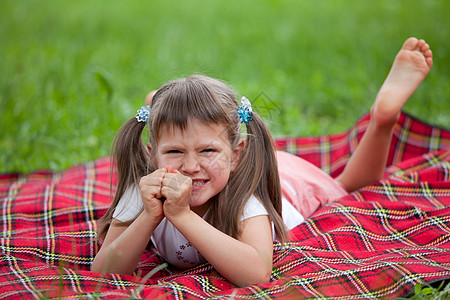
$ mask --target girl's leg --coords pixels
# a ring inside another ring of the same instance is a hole
[[[374,103],[370,110],[371,118],[367,129],[358,146],[350,159],[341,175],[337,178],[350,193],[362,187],[381,179],[384,173],[394,125],[397,121],[403,106],[427,75],[433,63],[432,58],[432,53],[428,44],[423,40],[418,40],[415,38],[409,38],[405,42],[396,57],[392,67],[376,98]]]

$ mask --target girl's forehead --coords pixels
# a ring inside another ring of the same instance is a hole
[[[222,149],[231,149],[232,145],[226,131],[224,131],[224,126],[215,124],[206,126],[201,126],[201,124],[191,124],[183,130],[176,127],[172,127],[165,132],[162,132],[158,141],[156,141],[155,148],[164,151],[171,149],[185,150],[189,149],[194,150],[202,149],[212,147]]]
[[[184,133],[197,133],[199,134],[209,132],[214,132],[224,134],[228,133],[227,127],[223,124],[219,123],[214,123],[206,122],[199,120],[193,119],[187,121],[185,126],[180,126],[176,124],[172,123],[168,123],[164,124],[160,127],[160,131],[158,135],[161,137],[162,135],[170,133],[170,134],[179,133],[183,134]]]
[[[157,137],[156,143],[159,144],[162,142],[166,143],[169,142],[176,142],[169,139],[184,139],[195,140],[202,144],[206,140],[217,143],[225,143],[232,144],[230,140],[229,133],[226,126],[220,123],[209,123],[197,120],[193,120],[188,122],[187,122],[186,126],[182,127],[174,124],[165,124],[161,126]]]

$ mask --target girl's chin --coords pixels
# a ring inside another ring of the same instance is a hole
[[[191,199],[190,203],[189,204],[192,209],[201,207],[201,206],[205,205],[207,201],[206,201],[199,199]]]

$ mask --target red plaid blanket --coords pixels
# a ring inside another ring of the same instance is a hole
[[[241,288],[237,288],[224,279],[208,264],[181,272],[168,267],[154,251],[144,252],[135,277],[112,274],[103,275],[88,271],[99,246],[96,240],[96,220],[105,212],[110,202],[110,173],[109,158],[103,158],[58,173],[42,171],[27,174],[0,174],[1,235],[0,240],[0,298],[157,298],[185,299],[190,298],[269,298],[284,299],[310,297],[319,297],[323,299],[372,298],[403,296],[419,283],[441,280],[450,277],[450,131],[430,126],[403,113],[395,130],[385,179],[341,199],[318,211],[309,219],[291,231],[290,243],[284,248],[275,242],[274,265],[271,283]],[[276,140],[279,148],[306,158],[334,176],[339,174],[367,126],[368,116],[364,116],[346,133],[307,138],[288,138]]]

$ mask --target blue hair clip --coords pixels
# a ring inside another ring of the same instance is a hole
[[[248,126],[248,122],[252,120],[252,109],[250,101],[245,97],[242,97],[241,100],[242,106],[237,110],[238,116],[239,114],[241,124],[243,123]]]
[[[149,116],[150,112],[150,106],[148,105],[146,106],[142,106],[141,109],[137,110],[136,118],[138,122],[143,122],[147,123],[148,121]]]

